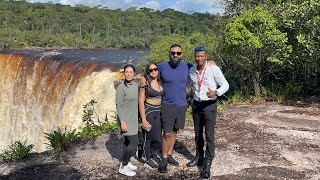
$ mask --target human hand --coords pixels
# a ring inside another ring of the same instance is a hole
[[[126,125],[125,121],[121,121],[121,131],[126,132],[128,131],[127,125]]]
[[[143,129],[145,129],[146,130],[148,126],[149,123],[145,120],[142,120],[142,125],[141,125]]]
[[[216,91],[214,91],[209,88],[208,87],[208,91],[206,93],[208,98],[211,98],[217,96]]]
[[[140,82],[140,87],[144,87],[148,85],[148,83],[144,77],[141,77]]]
[[[209,66],[214,65],[216,65],[215,61],[209,60],[211,61],[207,61]]]

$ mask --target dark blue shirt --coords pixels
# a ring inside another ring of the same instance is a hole
[[[188,76],[189,70],[193,65],[189,63],[183,61],[182,60],[176,68],[172,68],[169,63],[170,62],[164,62],[159,64],[158,67],[160,71],[160,76],[163,84],[164,90],[164,94],[163,98],[162,103],[168,105],[172,105],[180,107],[187,106],[186,93],[186,89],[188,82]]]

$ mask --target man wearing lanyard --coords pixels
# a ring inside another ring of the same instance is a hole
[[[216,106],[217,97],[222,95],[229,89],[229,85],[222,72],[219,67],[215,65],[209,66],[207,60],[207,56],[205,47],[199,46],[194,49],[194,51],[196,66],[192,67],[189,72],[189,75],[192,82],[194,91],[194,95],[192,105],[192,109],[194,125],[195,136],[196,150],[196,156],[194,159],[187,163],[187,167],[200,166],[204,166],[200,176],[203,178],[209,178],[212,161],[215,155],[215,147],[214,130],[216,122],[217,110],[217,104]],[[204,153],[204,146],[203,129],[205,128],[206,141],[207,145],[206,150]]]

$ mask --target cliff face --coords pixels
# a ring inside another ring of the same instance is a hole
[[[17,140],[23,141],[27,140],[27,144],[34,144],[37,152],[43,151],[46,149],[44,133],[50,132],[57,127],[66,128],[79,128],[82,123],[82,119],[83,105],[94,99],[98,102],[95,109],[100,117],[104,118],[107,112],[110,117],[114,115],[115,111],[115,91],[113,81],[117,78],[115,72],[112,72],[113,68],[105,65],[100,65],[93,62],[87,62],[76,59],[64,59],[35,56],[20,55],[0,54],[0,87],[1,91],[0,98],[0,149],[5,149],[10,144]]]

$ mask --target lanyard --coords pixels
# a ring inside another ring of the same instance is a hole
[[[199,88],[198,92],[200,93],[201,86],[204,78],[205,73],[207,66],[207,61],[206,64],[201,74],[199,76],[199,72],[197,72],[197,78],[199,86]]]

